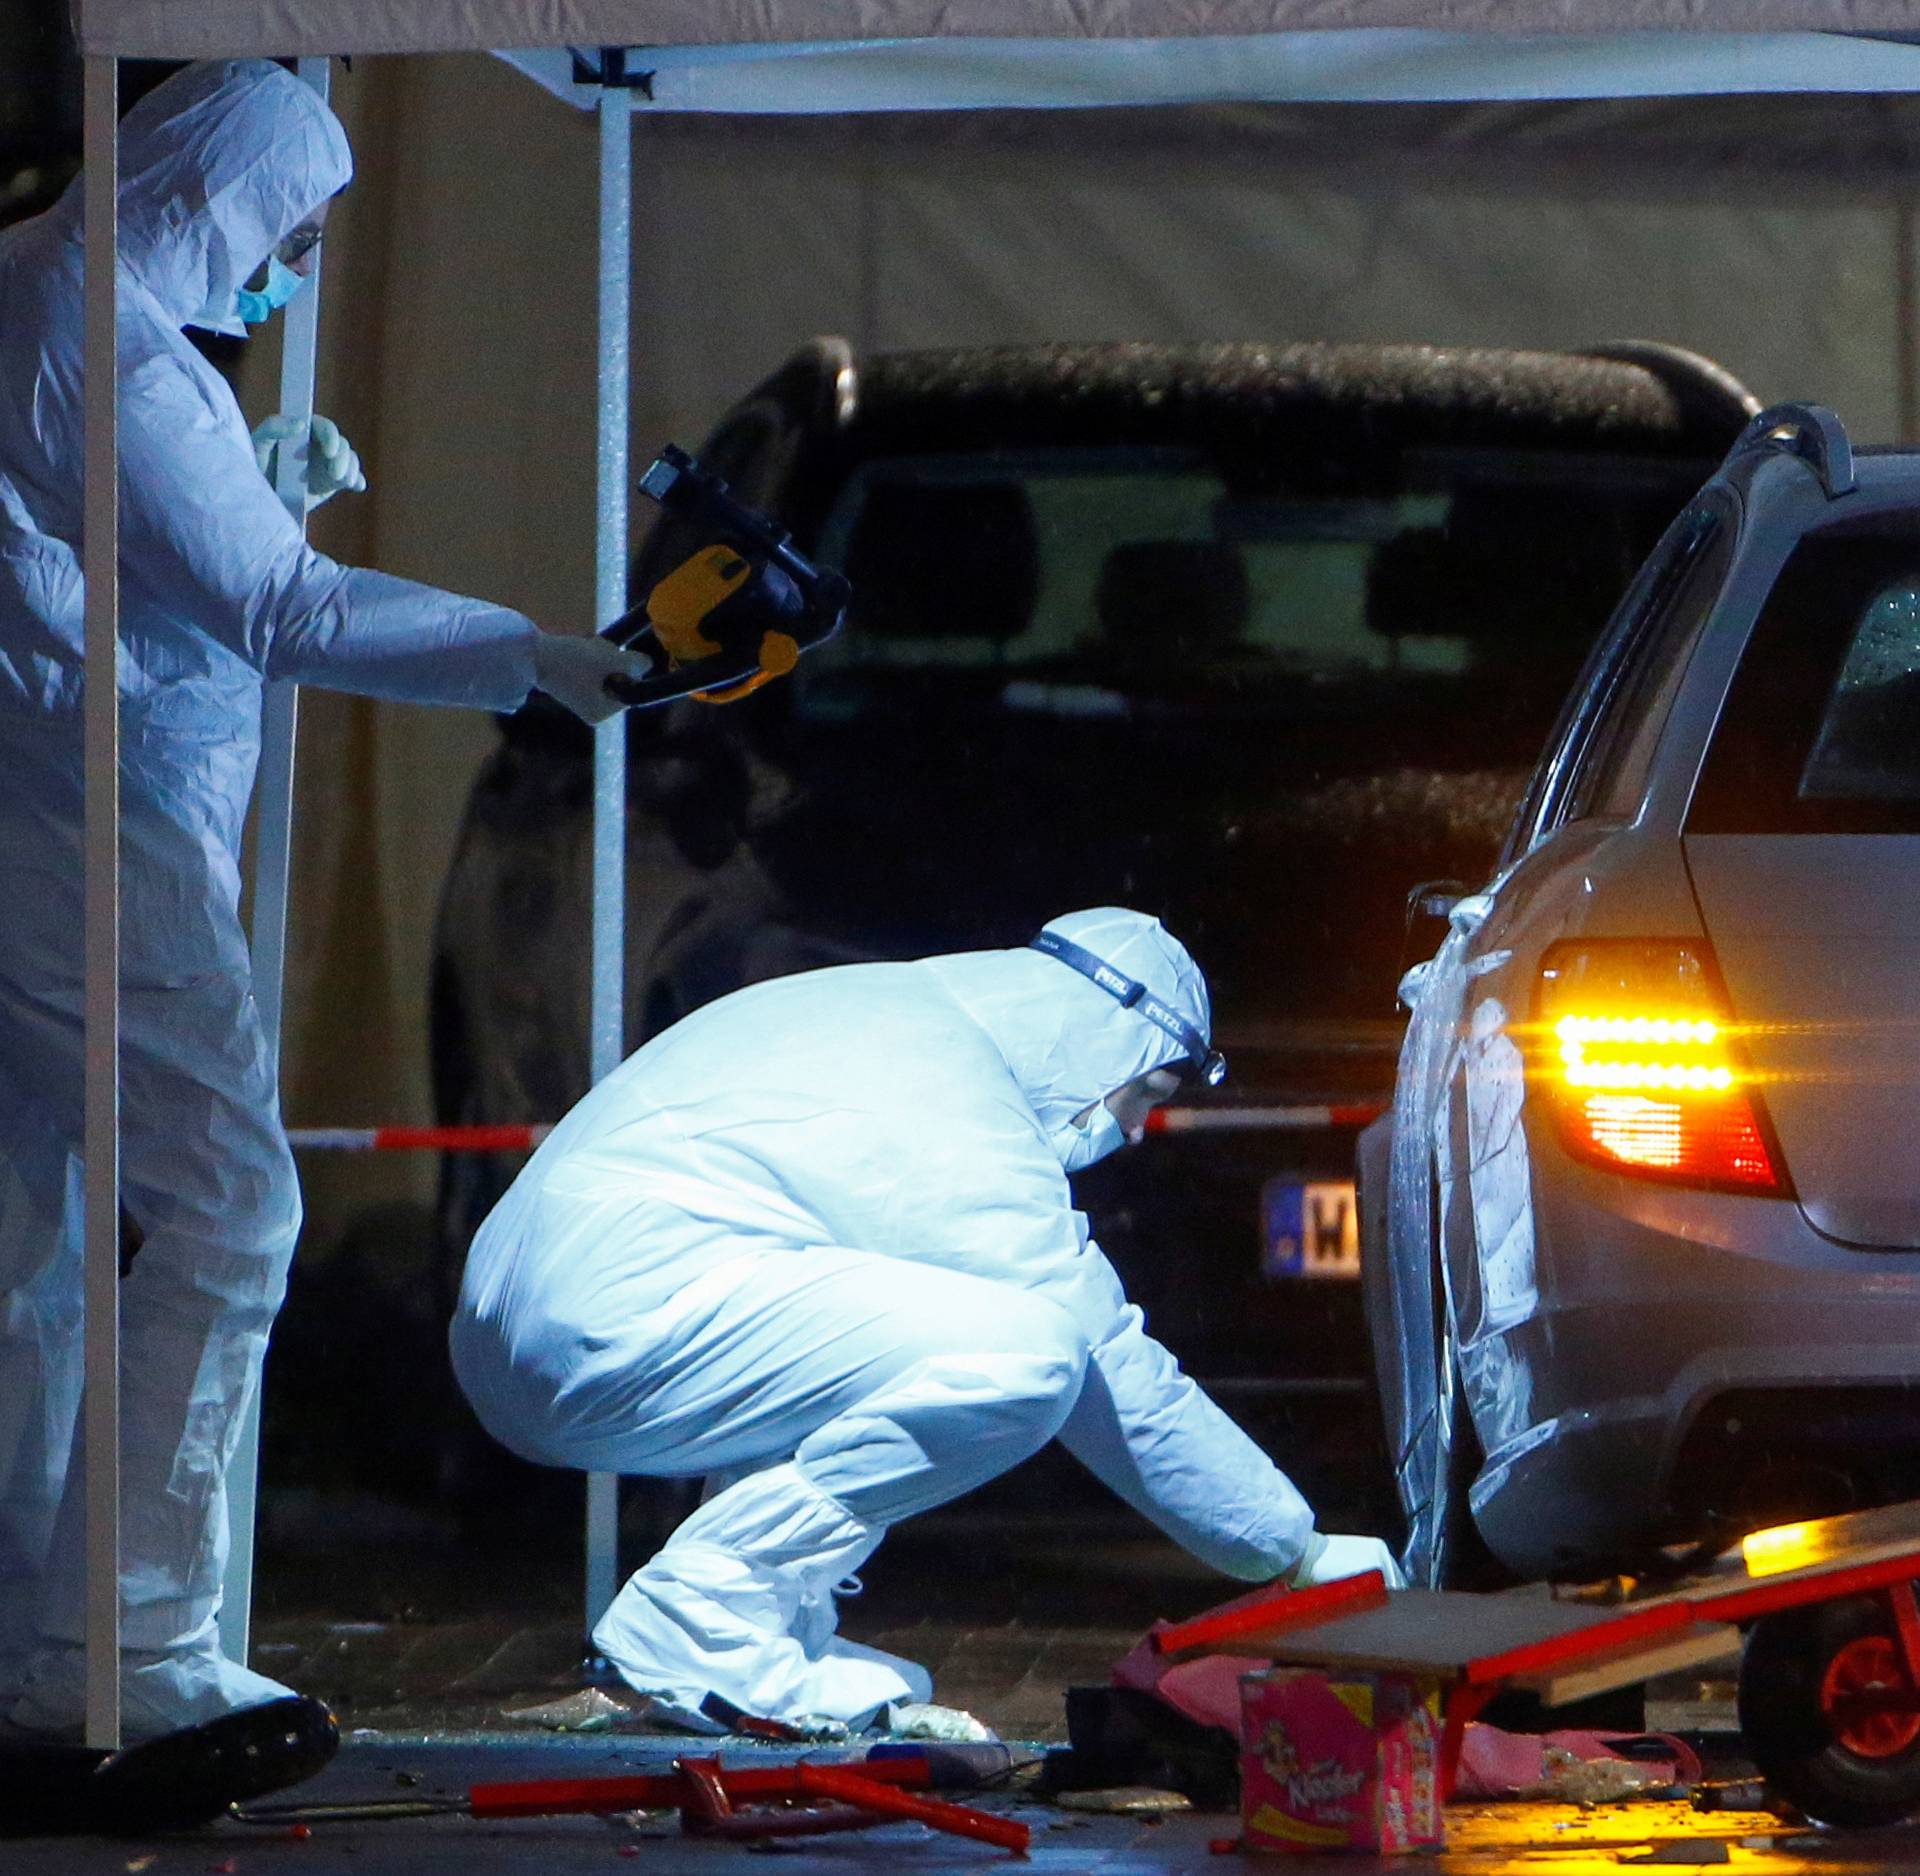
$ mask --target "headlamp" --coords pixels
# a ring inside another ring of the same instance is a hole
[[[1179,1042],[1186,1059],[1179,1072],[1196,1077],[1207,1087],[1217,1087],[1226,1079],[1227,1061],[1223,1054],[1209,1045],[1208,1037],[1171,1007],[1151,994],[1144,984],[1125,975],[1092,952],[1051,931],[1044,930],[1030,942],[1030,947],[1053,957],[1082,974],[1126,1008],[1132,1010]]]

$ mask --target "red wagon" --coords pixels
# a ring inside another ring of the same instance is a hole
[[[1413,1671],[1438,1677],[1447,1688],[1442,1790],[1450,1790],[1465,1726],[1502,1687],[1528,1688],[1549,1707],[1739,1654],[1738,1714],[1747,1752],[1772,1786],[1813,1818],[1836,1825],[1879,1826],[1920,1811],[1920,1616],[1913,1585],[1920,1576],[1920,1502],[1755,1533],[1698,1575],[1626,1591],[1540,1586],[1501,1594],[1387,1589],[1379,1572],[1231,1608],[1155,1632],[1154,1649],[1171,1657],[1228,1650],[1297,1665]]]

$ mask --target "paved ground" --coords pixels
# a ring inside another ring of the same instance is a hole
[[[714,1876],[761,1867],[768,1856],[789,1876],[864,1876],[864,1872],[956,1872],[1004,1865],[1006,1853],[908,1825],[761,1851],[684,1838],[670,1815],[484,1822],[457,1816],[366,1824],[318,1824],[305,1839],[227,1822],[197,1833],[138,1842],[79,1839],[0,1842],[0,1867],[10,1876],[202,1876],[388,1876],[553,1873],[632,1866],[664,1876]],[[1920,1866],[1920,1829],[1841,1835],[1794,1830],[1765,1814],[1700,1817],[1682,1805],[1654,1802],[1588,1811],[1547,1804],[1459,1806],[1450,1814],[1451,1846],[1424,1866],[1443,1876],[1582,1876],[1641,1864],[1725,1865],[1766,1876],[1796,1871],[1905,1872]],[[484,1779],[606,1775],[664,1769],[679,1746],[656,1740],[429,1740],[397,1735],[352,1740],[333,1766],[301,1794],[316,1801],[456,1795]],[[1211,1844],[1234,1830],[1233,1819],[1192,1815],[1154,1824],[1073,1814],[1009,1793],[977,1801],[1026,1822],[1034,1832],[1030,1868],[1116,1876],[1230,1870]],[[1354,1856],[1309,1856],[1290,1863],[1303,1876],[1356,1876],[1409,1866]],[[727,1751],[728,1762],[769,1762],[778,1755],[741,1748]]]
[[[277,1524],[262,1563],[263,1596],[252,1659],[257,1668],[332,1705],[345,1725],[411,1731],[497,1727],[502,1711],[578,1688],[583,1655],[577,1536],[568,1528],[561,1544],[488,1545],[481,1555],[405,1523],[396,1524],[377,1559],[366,1554],[367,1513],[356,1520],[363,1536],[350,1554],[331,1548],[339,1507],[318,1501]],[[1069,1684],[1106,1681],[1110,1665],[1155,1618],[1192,1615],[1235,1590],[1123,1508],[1085,1498],[1062,1511],[968,1509],[930,1516],[900,1527],[863,1573],[865,1592],[839,1604],[843,1633],[925,1664],[935,1675],[937,1699],[981,1713],[1007,1738],[1063,1738],[1063,1694]]]
[[[355,1499],[278,1493],[263,1533],[255,1665],[334,1704],[349,1737],[340,1757],[301,1797],[386,1799],[457,1793],[482,1780],[664,1769],[689,1742],[640,1733],[561,1736],[510,1725],[502,1715],[582,1687],[577,1506],[538,1478],[478,1525]],[[1232,1590],[1134,1518],[1058,1471],[1034,1471],[1022,1486],[902,1526],[866,1572],[866,1594],[841,1606],[844,1632],[928,1664],[940,1699],[975,1711],[1008,1738],[1044,1744],[1063,1738],[1066,1687],[1106,1681],[1109,1665],[1155,1616],[1189,1616]],[[234,1824],[154,1841],[0,1840],[0,1876],[399,1876],[402,1871],[541,1876],[626,1862],[670,1876],[747,1870],[743,1858],[773,1856],[794,1876],[977,1869],[1005,1862],[1003,1853],[903,1825],[800,1847],[754,1850],[684,1839],[671,1817],[477,1822],[464,1818],[317,1827],[305,1841]],[[1439,1872],[1576,1876],[1650,1860],[1773,1871],[1920,1871],[1920,1829],[1844,1837],[1788,1831],[1770,1817],[1703,1817],[1657,1802],[1586,1812],[1548,1804],[1456,1807],[1449,1851],[1425,1866]],[[1034,1827],[1034,1867],[1107,1876],[1231,1869],[1209,1846],[1237,1828],[1232,1816],[1177,1816],[1159,1824],[1068,1813],[1012,1791],[982,1799]],[[1729,1724],[1727,1687],[1668,1685],[1648,1722],[1689,1731]],[[673,1505],[629,1505],[629,1564],[673,1521]],[[1354,1876],[1386,1866],[1364,1858],[1305,1858],[1295,1868]],[[727,1762],[774,1756],[728,1741]],[[1340,1478],[1329,1475],[1315,1495],[1337,1505]]]
[[[501,1714],[581,1688],[579,1623],[567,1615],[576,1575],[535,1552],[488,1550],[484,1567],[442,1562],[437,1576],[398,1529],[375,1561],[362,1554],[350,1572],[320,1535],[319,1524],[279,1528],[278,1612],[261,1622],[255,1660],[273,1674],[335,1703],[350,1736],[337,1762],[298,1794],[313,1801],[458,1795],[478,1781],[664,1770],[689,1742],[645,1733],[561,1735],[510,1727]],[[976,1711],[1011,1739],[1058,1741],[1067,1685],[1105,1680],[1110,1663],[1154,1614],[1188,1615],[1219,1596],[1221,1585],[1129,1518],[1077,1507],[1059,1515],[964,1513],[903,1528],[842,1620],[849,1634],[913,1655],[934,1669],[941,1698]],[[478,1822],[462,1817],[315,1826],[307,1838],[228,1823],[197,1833],[142,1841],[0,1840],[0,1876],[496,1876],[551,1876],[626,1863],[667,1876],[723,1876],[769,1855],[794,1876],[866,1876],[866,1872],[956,1872],[1004,1864],[1004,1853],[899,1824],[868,1834],[756,1850],[683,1838],[673,1816]],[[1841,1836],[1790,1830],[1769,1816],[1703,1818],[1676,1804],[1646,1803],[1585,1812],[1550,1804],[1455,1807],[1449,1851],[1425,1865],[1439,1876],[1585,1876],[1649,1861],[1773,1872],[1920,1870],[1920,1830]],[[1237,1830],[1231,1815],[1172,1817],[1159,1824],[1065,1812],[1013,1789],[979,1800],[1033,1827],[1033,1868],[1124,1876],[1232,1869],[1210,1846]],[[1727,1688],[1675,1682],[1648,1719],[1676,1729],[1727,1726]],[[1353,1876],[1390,1867],[1368,1858],[1305,1858],[1295,1868]],[[765,1762],[787,1755],[726,1741],[726,1762]],[[304,1580],[283,1547],[304,1528]],[[334,1608],[301,1613],[283,1604],[307,1597]]]
[[[408,1733],[496,1728],[504,1714],[575,1690],[583,1686],[578,1626],[564,1621],[518,1628],[495,1619],[447,1625],[277,1623],[267,1627],[253,1660],[261,1670],[333,1704],[344,1725]],[[1017,1620],[991,1625],[929,1620],[902,1627],[878,1627],[848,1619],[842,1626],[853,1637],[923,1663],[933,1671],[941,1699],[987,1716],[1003,1736],[1040,1740],[1063,1738],[1063,1692],[1070,1684],[1105,1682],[1111,1662],[1137,1638],[1138,1628],[1028,1626]]]

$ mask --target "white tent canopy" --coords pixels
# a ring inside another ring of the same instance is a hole
[[[591,105],[599,87],[579,85],[573,48],[634,48],[627,65],[639,110],[799,113],[895,109],[1044,107],[1252,100],[1312,101],[1581,98],[1755,92],[1884,92],[1920,85],[1920,42],[1909,0],[1117,0],[1090,9],[1076,0],[504,0],[329,3],[325,0],[80,0],[80,37],[86,53],[171,58],[503,49],[549,89]]]
[[[640,112],[831,113],[941,109],[1003,109],[1280,101],[1312,103],[1546,100],[1769,93],[1887,93],[1920,87],[1920,43],[1811,32],[1512,34],[1395,29],[1280,32],[1248,37],[1077,40],[992,37],[736,46],[645,47],[623,60]],[[579,81],[592,67],[567,49],[503,50],[503,54],[546,88],[590,109],[601,87]]]
[[[922,39],[1110,41],[1211,38],[1323,31],[1442,29],[1470,33],[1581,35],[1658,32],[1899,34],[1914,28],[1911,0],[1105,0],[1090,6],[1083,0],[410,0],[82,0],[79,29],[84,53],[151,57],[410,52],[533,46],[726,46]]]

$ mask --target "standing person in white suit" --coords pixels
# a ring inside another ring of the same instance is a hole
[[[1218,1079],[1205,982],[1186,952],[1153,918],[1109,908],[1058,918],[1027,948],[821,970],[744,989],[696,1012],[645,1046],[581,1102],[540,1148],[474,1237],[451,1339],[457,1374],[485,1427],[533,1462],[653,1476],[730,1475],[623,1589],[593,1637],[627,1682],[685,1723],[715,1731],[727,1708],[797,1724],[862,1724],[932,1692],[923,1668],[837,1638],[833,1594],[896,1523],[990,1480],[1057,1436],[1106,1483],[1194,1554],[1232,1577],[1312,1582],[1394,1563],[1376,1539],[1322,1536],[1298,1491],[1150,1336],[1072,1201],[1067,1174],[1140,1137],[1147,1113],[1190,1073]]]
[[[269,61],[196,65],[168,79],[129,111],[120,129],[117,351],[120,443],[121,1131],[124,1206],[142,1242],[121,1290],[123,1729],[132,1740],[202,1721],[287,1691],[220,1654],[215,1633],[226,1541],[224,1478],[302,1217],[240,924],[239,846],[258,753],[262,686],[274,677],[400,700],[511,710],[538,684],[590,719],[612,712],[603,679],[636,663],[600,640],[547,635],[519,612],[332,561],[307,547],[255,456],[292,440],[284,426],[254,443],[230,389],[183,335],[187,325],[238,332],[296,291],[330,202],[352,173],[343,128],[313,90]],[[84,1719],[84,1490],[72,1448],[82,1365],[77,1191],[83,1084],[83,678],[82,512],[83,392],[82,192],[78,178],[53,210],[0,234],[0,912],[0,1726],[58,1734]],[[320,489],[364,485],[352,453],[327,425],[312,437]]]

